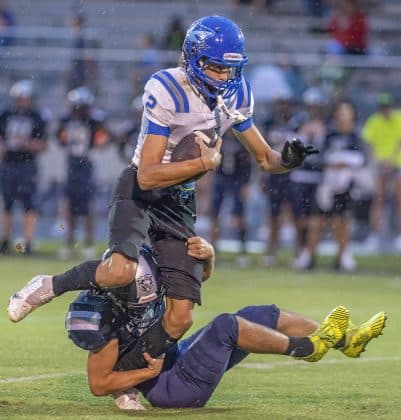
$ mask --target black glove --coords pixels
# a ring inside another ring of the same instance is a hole
[[[292,169],[297,167],[301,165],[307,156],[318,153],[320,152],[312,145],[306,145],[300,140],[295,138],[291,141],[286,141],[286,142],[281,152],[281,166],[287,169]]]

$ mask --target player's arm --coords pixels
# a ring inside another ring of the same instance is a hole
[[[179,162],[161,163],[166,150],[169,139],[165,136],[153,134],[146,135],[143,147],[141,151],[141,156],[138,171],[138,181],[139,185],[142,190],[147,190],[166,187],[178,184],[204,172],[215,169],[220,161],[220,154],[221,140],[217,142],[215,147],[201,147],[201,154],[199,158]]]
[[[234,134],[242,144],[252,155],[262,170],[274,173],[285,173],[289,170],[281,165],[281,154],[270,147],[264,139],[262,135],[255,125],[251,125],[247,130],[240,132],[233,129]]]
[[[97,396],[107,395],[116,392],[128,389],[148,380],[152,379],[158,376],[161,370],[163,363],[163,359],[154,359],[145,352],[144,357],[149,366],[142,369],[123,371],[114,371],[113,369],[117,361],[119,352],[117,339],[113,339],[98,351],[96,352],[91,351],[88,356],[87,367],[88,381],[91,392]]]
[[[206,281],[211,275],[214,269],[215,259],[215,254],[214,247],[205,239],[196,235],[195,237],[191,237],[187,239],[188,255],[193,257],[204,261],[204,264],[202,276],[202,281]]]
[[[241,132],[233,129],[235,135],[248,151],[252,154],[262,170],[277,174],[286,172],[301,165],[307,156],[320,152],[311,145],[305,145],[300,139],[295,139],[291,141],[287,141],[280,153],[270,148],[260,132],[253,123],[249,128]]]

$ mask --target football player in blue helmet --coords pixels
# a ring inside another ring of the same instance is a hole
[[[239,26],[229,19],[219,16],[208,16],[195,21],[188,30],[182,48],[182,58],[190,82],[195,85],[201,94],[208,98],[216,99],[218,95],[222,95],[223,99],[227,99],[234,95],[241,85],[242,77],[242,68],[248,63],[248,59],[245,53],[244,36]],[[207,67],[218,68],[224,69],[227,75],[226,79],[220,80],[210,76],[207,71]]]
[[[112,255],[105,261],[97,260],[87,261],[59,275],[34,277],[28,289],[11,298],[10,305],[17,308],[12,318],[16,323],[32,310],[33,295],[48,296],[77,288],[88,289],[93,284],[103,287],[126,286],[134,281],[138,265],[139,247],[148,236],[160,270],[161,282],[166,291],[166,311],[157,326],[150,329],[143,346],[154,357],[166,352],[172,343],[180,338],[191,327],[194,304],[201,304],[201,262],[187,253],[189,238],[196,236],[195,227],[196,214],[195,183],[187,181],[214,169],[220,164],[221,137],[210,148],[199,136],[196,140],[200,147],[200,157],[177,162],[172,161],[171,152],[187,135],[195,131],[215,130],[220,137],[230,129],[250,153],[263,171],[282,173],[301,165],[305,158],[316,151],[297,140],[286,143],[281,153],[272,149],[254,124],[253,115],[254,100],[251,87],[241,72],[247,61],[244,49],[244,38],[239,27],[229,19],[219,16],[207,16],[196,21],[188,30],[183,46],[181,66],[161,70],[152,75],[144,87],[142,124],[131,165],[124,169],[115,186],[109,214],[109,247]],[[147,366],[141,354],[137,354],[138,367]]]

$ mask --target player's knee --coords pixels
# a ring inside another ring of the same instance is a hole
[[[125,286],[129,284],[134,280],[136,271],[136,262],[125,259],[123,261],[119,261],[113,260],[113,256],[107,266],[108,270],[108,278],[110,282],[110,286],[119,287]]]
[[[218,338],[225,344],[229,345],[233,345],[237,342],[238,336],[238,321],[235,315],[226,313],[223,313],[216,317],[212,322],[212,327],[215,331]]]

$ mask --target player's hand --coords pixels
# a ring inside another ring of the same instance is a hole
[[[291,141],[286,141],[286,142],[281,152],[281,166],[287,169],[292,169],[297,167],[301,165],[307,156],[314,154],[319,153],[319,150],[312,145],[306,145],[300,140],[295,138]]]
[[[188,255],[201,260],[207,260],[213,257],[215,254],[213,246],[203,238],[198,236],[194,236],[187,239]]]
[[[147,367],[149,375],[149,378],[153,378],[157,377],[160,373],[163,366],[164,360],[164,354],[158,357],[159,358],[154,358],[149,354],[145,352],[144,354],[143,352],[143,356],[148,365]]]
[[[203,164],[204,168],[208,171],[213,170],[219,166],[221,161],[221,155],[220,151],[222,142],[222,140],[219,136],[214,146],[210,147],[206,145],[204,141],[201,137],[197,137],[195,140],[198,145],[199,145],[200,149],[200,158]]]

